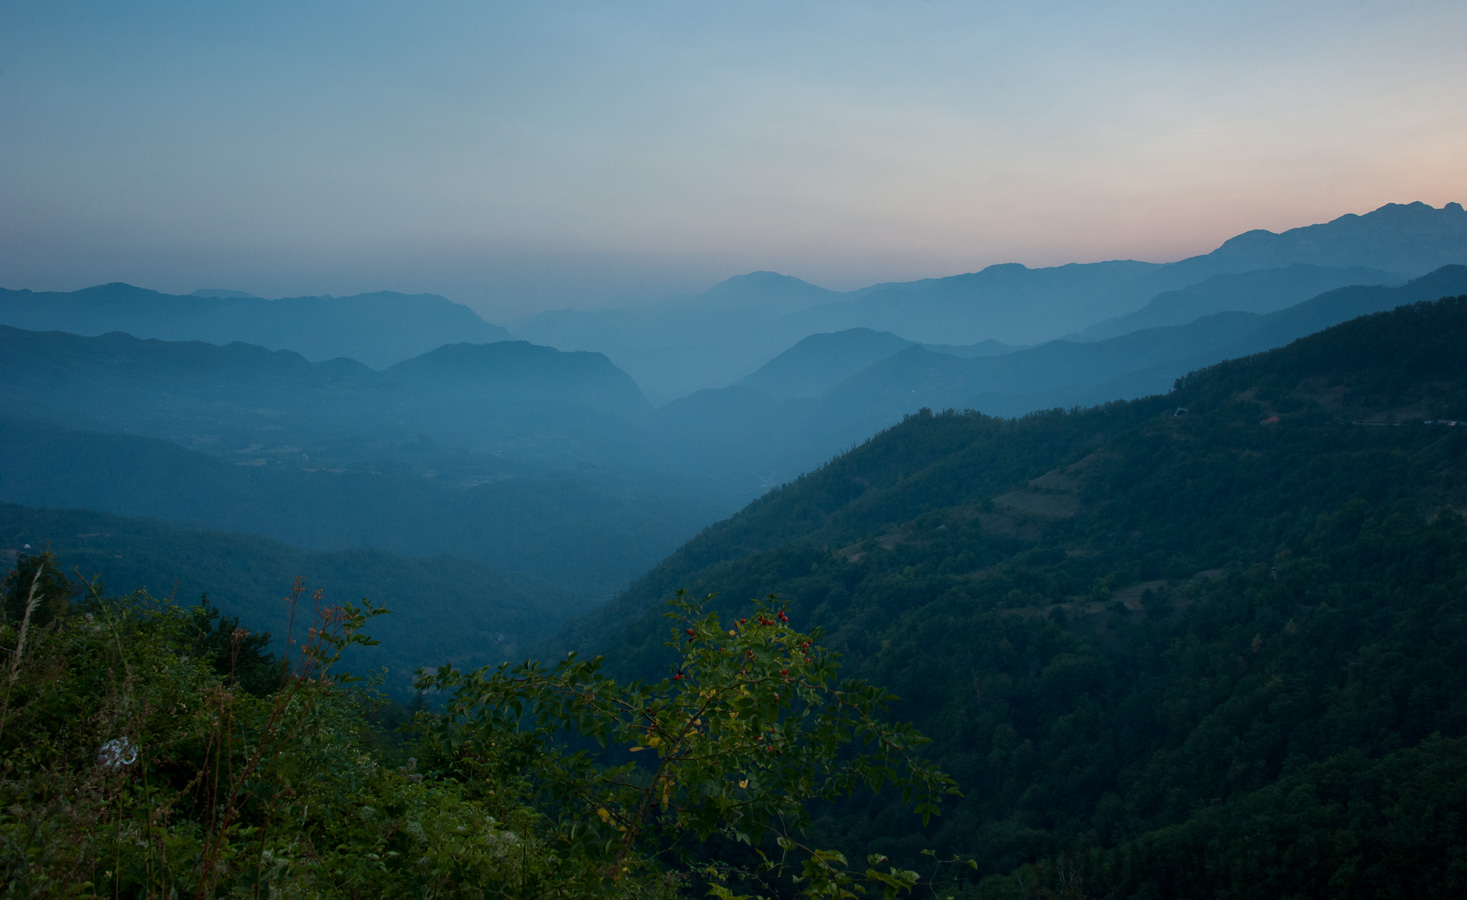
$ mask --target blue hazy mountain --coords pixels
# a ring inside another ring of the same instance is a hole
[[[805,338],[738,383],[742,387],[751,388],[777,399],[820,396],[845,379],[872,364],[912,345],[911,341],[894,334],[858,328],[832,334],[816,334]]]
[[[7,415],[92,429],[150,435],[230,458],[316,458],[315,466],[351,463],[421,438],[496,461],[533,460],[535,465],[627,464],[647,458],[645,447],[625,447],[623,419],[645,415],[649,406],[632,380],[597,353],[567,353],[514,341],[485,345],[448,345],[379,372],[347,358],[312,363],[300,355],[237,342],[229,345],[139,339],[117,332],[95,337],[0,327],[0,409]]]
[[[523,338],[564,350],[595,350],[603,353],[635,379],[653,403],[659,404],[702,387],[724,386],[738,379],[809,333],[776,325],[787,316],[814,305],[838,300],[842,295],[792,277],[770,272],[756,272],[731,278],[698,295],[677,298],[630,309],[548,311],[514,323],[515,332]]]
[[[687,492],[624,473],[611,478],[595,470],[553,470],[475,478],[442,471],[432,478],[411,470],[403,459],[379,452],[373,466],[318,468],[280,454],[263,453],[265,458],[232,460],[191,450],[169,441],[134,435],[79,430],[49,423],[0,418],[0,501],[32,507],[86,509],[126,516],[143,516],[268,537],[308,550],[342,550],[365,547],[411,556],[449,554],[545,579],[584,603],[618,588],[717,517],[717,512]]]
[[[763,376],[781,398],[747,385],[702,391],[649,412],[629,378],[597,354],[565,353],[521,343],[445,347],[379,373],[346,359],[314,364],[296,354],[247,346],[145,341],[116,333],[96,338],[0,328],[0,407],[8,417],[51,423],[10,423],[0,499],[35,506],[80,506],[129,515],[153,515],[262,534],[318,550],[359,544],[410,553],[451,552],[548,578],[572,575],[602,591],[677,540],[745,501],[824,462],[920,408],[972,408],[1002,416],[1165,391],[1176,378],[1202,366],[1277,346],[1354,316],[1420,300],[1467,293],[1467,267],[1456,265],[1399,286],[1349,286],[1268,315],[1228,312],[1101,341],[1055,341],[998,355],[958,357],[869,331],[811,339]],[[836,378],[858,352],[878,359],[815,396],[807,395]]]
[[[922,345],[931,351],[964,358],[975,358],[999,355],[1022,349],[1022,346],[1006,344],[993,340],[986,340],[971,344],[948,344],[928,343]]]
[[[1364,215],[1346,214],[1328,222],[1275,233],[1260,229],[1249,231],[1230,239],[1211,253],[1175,264],[1179,267],[1216,272],[1277,268],[1296,263],[1320,266],[1365,266],[1392,272],[1423,273],[1447,265],[1463,263],[1462,255],[1467,236],[1467,212],[1460,203],[1451,202],[1438,209],[1420,202],[1405,204],[1388,204]]]
[[[252,630],[272,632],[275,652],[283,651],[288,625],[288,605],[279,602],[297,576],[308,577],[308,588],[322,590],[329,602],[359,602],[364,597],[389,608],[393,614],[373,623],[373,635],[383,643],[354,652],[350,668],[364,675],[387,665],[389,687],[398,693],[407,693],[414,668],[451,663],[469,668],[515,659],[529,642],[552,631],[568,614],[586,610],[574,596],[544,580],[502,570],[475,560],[441,555],[416,557],[362,548],[329,551],[301,549],[260,536],[211,530],[155,519],[119,516],[85,510],[36,509],[0,502],[0,566],[10,566],[26,545],[55,552],[59,569],[101,579],[105,590],[123,592],[144,588],[157,598],[172,596],[179,605],[196,604],[203,595],[226,616],[236,616]]]
[[[840,294],[772,273],[755,273],[725,282],[700,296],[630,309],[544,313],[514,325],[520,336],[561,349],[599,350],[636,379],[656,405],[700,389],[726,386],[746,377],[807,336],[861,328],[888,332],[925,344],[976,345],[988,340],[1014,345],[1037,344],[1136,313],[1158,296],[1199,285],[1192,296],[1162,300],[1136,327],[1185,323],[1189,302],[1197,304],[1197,316],[1232,308],[1265,313],[1341,284],[1339,279],[1359,276],[1367,284],[1396,283],[1449,264],[1467,264],[1467,213],[1455,202],[1439,209],[1420,203],[1387,205],[1364,215],[1346,215],[1326,223],[1275,233],[1259,230],[1235,236],[1210,253],[1171,263],[1119,260],[1041,268],[1008,263],[954,276],[872,286]],[[1221,282],[1199,287],[1210,279],[1260,270],[1283,270],[1248,284]],[[1243,288],[1232,300],[1217,293],[1231,287]],[[1122,333],[1102,330],[1095,338]]]
[[[519,340],[487,344],[457,343],[442,346],[384,370],[391,382],[437,396],[452,397],[455,402],[472,401],[482,409],[510,402],[583,407],[603,414],[632,417],[646,413],[651,408],[633,379],[598,352],[565,352]]]
[[[653,419],[668,435],[696,435],[682,442],[708,473],[740,483],[751,497],[811,469],[919,409],[974,409],[991,415],[1018,416],[1035,410],[1089,405],[1165,392],[1178,377],[1216,362],[1273,348],[1351,318],[1413,302],[1467,294],[1467,266],[1450,266],[1399,286],[1353,286],[1330,291],[1297,305],[1265,315],[1236,312],[1217,313],[1184,325],[1147,329],[1101,341],[1058,340],[997,355],[961,358],[913,343],[854,373],[819,396],[772,396],[745,383],[729,388],[700,391],[658,409]]]
[[[1264,315],[1241,312],[1214,313],[1185,325],[1146,329],[1103,341],[1083,342],[1059,340],[1001,356],[964,360],[912,347],[863,370],[826,395],[831,403],[870,409],[886,405],[889,415],[910,410],[913,403],[934,408],[973,408],[993,415],[1015,416],[1037,409],[1095,404],[1165,392],[1179,376],[1220,361],[1271,349],[1360,315],[1387,310],[1410,303],[1467,293],[1467,266],[1448,266],[1399,286],[1354,286],[1335,289],[1289,308]]]
[[[868,366],[916,344],[895,334],[863,328],[856,328],[836,333],[810,335],[737,383],[735,387],[751,389],[777,399],[817,397]],[[923,344],[928,350],[960,358],[979,358],[1009,353],[1021,348],[994,341],[984,341],[974,345]]]
[[[1396,285],[1408,280],[1403,276],[1363,266],[1330,267],[1296,263],[1282,268],[1218,275],[1184,288],[1159,294],[1135,312],[1091,326],[1075,337],[1091,340],[1117,336],[1147,328],[1186,324],[1204,315],[1227,311],[1247,312],[1264,314],[1288,307],[1335,288],[1353,285]]]
[[[736,500],[708,501],[711,491],[690,491],[638,424],[650,411],[636,384],[599,354],[562,352],[517,342],[482,345],[449,345],[380,372],[344,358],[314,364],[297,354],[249,345],[143,340],[119,333],[92,337],[0,327],[0,415],[9,420],[0,499],[29,505],[86,507],[126,515],[149,515],[262,534],[317,550],[361,545],[412,553],[451,552],[556,580],[582,593],[607,591],[683,537],[732,508]]]
[[[1057,336],[1066,330],[1061,323],[1088,323],[1132,310],[1153,294],[1159,267],[1132,259],[1032,269],[1017,263],[997,264],[973,273],[901,283],[881,284],[855,291],[844,302],[806,309],[796,316],[800,328],[829,331],[860,327],[897,331],[919,342],[966,343],[989,339],[1012,343],[1031,343]]]
[[[347,297],[303,297],[267,300],[234,291],[204,290],[189,296],[171,295],[116,282],[68,293],[0,290],[0,324],[33,330],[59,330],[88,336],[118,331],[138,337],[176,341],[199,340],[220,345],[240,341],[272,349],[289,349],[315,362],[345,356],[379,369],[452,342],[488,343],[513,339],[505,329],[486,322],[470,309],[437,295],[379,292]]]
[[[810,308],[797,314],[813,334],[861,326],[897,332],[915,341],[960,343],[991,339],[1012,343],[1033,343],[1082,330],[1094,324],[1138,310],[1156,295],[1186,287],[1218,275],[1284,268],[1297,264],[1328,268],[1366,267],[1402,278],[1423,274],[1445,265],[1467,263],[1467,212],[1456,202],[1439,209],[1421,203],[1387,205],[1365,215],[1346,215],[1326,223],[1274,233],[1258,229],[1232,238],[1212,252],[1173,263],[1157,264],[1126,260],[1033,269],[1016,264],[995,265],[976,273],[900,284],[878,285],[854,292],[846,302]]]
[[[726,279],[703,293],[687,298],[675,298],[657,304],[656,308],[665,313],[725,311],[736,314],[757,310],[767,310],[783,315],[830,300],[836,293],[793,277],[769,271],[758,271]]]

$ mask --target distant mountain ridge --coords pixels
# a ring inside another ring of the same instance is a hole
[[[565,352],[523,341],[507,341],[488,344],[462,343],[447,344],[394,365],[383,372],[394,382],[413,385],[441,395],[454,395],[461,399],[475,398],[481,407],[511,401],[518,403],[575,404],[607,414],[632,417],[644,414],[651,409],[635,382],[600,353],[583,351]]]
[[[1439,210],[1419,201],[1407,204],[1387,204],[1365,215],[1347,214],[1325,223],[1291,229],[1278,234],[1257,228],[1225,241],[1217,250],[1201,258],[1235,271],[1303,263],[1322,266],[1366,266],[1396,272],[1420,273],[1464,261],[1460,255],[1467,238],[1467,213],[1459,202],[1448,202]]]
[[[0,410],[5,415],[101,430],[148,434],[221,455],[330,454],[355,445],[386,447],[424,435],[450,446],[519,458],[566,458],[574,463],[621,451],[622,463],[646,454],[618,449],[625,426],[617,423],[647,414],[649,406],[634,382],[599,354],[562,352],[521,342],[446,345],[378,372],[347,358],[312,363],[294,351],[272,350],[239,342],[224,345],[139,339],[119,332],[94,337],[0,327]],[[570,446],[593,448],[566,455]]]
[[[696,307],[746,311],[752,309],[771,310],[786,314],[828,300],[837,293],[806,282],[798,278],[770,271],[757,271],[725,279],[701,294],[660,304],[664,308]]]
[[[604,353],[618,366],[630,374],[654,404],[659,405],[699,387],[724,386],[738,379],[806,335],[771,326],[771,322],[820,304],[837,301],[844,295],[789,276],[763,271],[732,277],[697,295],[674,298],[637,308],[547,311],[512,323],[517,336],[566,351],[592,350]]]
[[[807,351],[812,347],[867,343],[870,333],[851,332],[817,336],[791,350],[785,361],[800,360],[791,377],[774,364],[734,387],[700,391],[658,409],[654,419],[671,435],[693,433],[738,474],[767,489],[806,471],[920,408],[970,410],[1006,417],[1047,409],[1086,406],[1166,392],[1177,378],[1220,361],[1282,346],[1300,337],[1354,317],[1420,301],[1467,294],[1467,266],[1447,266],[1399,286],[1351,286],[1330,291],[1299,304],[1264,315],[1236,312],[1216,313],[1186,324],[1152,328],[1098,341],[1057,340],[996,355],[963,358],[909,343],[814,395],[803,388],[820,382],[814,372],[823,373],[827,383],[846,371]]]
[[[1448,264],[1467,264],[1467,212],[1456,202],[1439,209],[1420,202],[1387,205],[1364,215],[1346,215],[1329,222],[1276,233],[1258,229],[1232,238],[1212,252],[1172,263],[1161,264],[1122,260],[1032,269],[1013,263],[991,266],[979,272],[914,282],[873,286],[851,293],[851,304],[816,307],[799,314],[820,332],[861,325],[896,332],[917,341],[958,343],[992,338],[1011,343],[1032,343],[1059,336],[1063,331],[1044,333],[1045,323],[1072,322],[1080,328],[1139,308],[1152,297],[1218,276],[1302,264],[1326,268],[1366,267],[1403,277],[1419,275]]]
[[[926,345],[956,348],[998,344],[1028,346],[1070,334],[1092,341],[1148,327],[1184,324],[1202,315],[1228,310],[1266,313],[1344,284],[1393,284],[1446,265],[1467,263],[1467,212],[1456,202],[1438,209],[1416,201],[1276,233],[1256,229],[1229,239],[1209,253],[1170,263],[1117,260],[1034,268],[1017,263],[994,264],[979,271],[837,292],[777,272],[757,271],[729,278],[701,293],[630,308],[546,311],[513,323],[518,337],[563,351],[599,351],[632,376],[655,406],[703,389],[734,385],[809,336],[867,328]],[[238,340],[273,349],[290,349],[316,362],[342,355],[379,370],[447,344],[486,344],[514,339],[509,332],[443,297],[382,292],[345,298],[307,297],[266,300],[229,289],[201,289],[184,298],[117,283],[65,294],[0,290],[0,325],[92,335],[118,330],[140,337],[227,343]]]
[[[831,392],[854,404],[885,398],[896,405],[888,411],[892,416],[916,403],[934,408],[977,409],[991,414],[1011,416],[1042,408],[1083,406],[1165,392],[1177,377],[1220,361],[1282,346],[1300,337],[1356,317],[1415,302],[1467,293],[1467,266],[1448,266],[1399,286],[1354,286],[1339,288],[1290,307],[1263,315],[1238,312],[1215,313],[1184,325],[1141,330],[1103,341],[1083,343],[1060,340],[998,356],[961,361],[914,346],[864,370]]]
[[[1215,275],[1187,287],[1158,294],[1140,309],[1130,314],[1096,324],[1075,336],[1081,339],[1094,340],[1117,336],[1147,328],[1186,324],[1208,314],[1230,311],[1266,314],[1304,301],[1332,289],[1354,285],[1397,285],[1407,280],[1406,276],[1362,266],[1340,267],[1295,263],[1282,268]]]
[[[1212,252],[1170,263],[1115,260],[1032,269],[1017,263],[996,264],[975,272],[901,283],[880,284],[845,293],[829,291],[774,273],[753,273],[723,282],[698,297],[628,309],[546,312],[514,324],[520,336],[560,349],[599,350],[635,378],[655,405],[706,388],[721,388],[747,377],[806,337],[860,328],[886,332],[923,344],[974,345],[987,341],[1029,346],[1077,332],[1088,339],[1116,336],[1134,328],[1187,323],[1198,316],[1233,308],[1266,313],[1346,283],[1394,284],[1450,264],[1467,264],[1467,211],[1454,202],[1438,209],[1420,202],[1387,205],[1366,214],[1341,216],[1330,222],[1274,233],[1258,229],[1229,239]],[[1139,313],[1155,297],[1180,290],[1188,297],[1160,301],[1148,314]],[[1276,270],[1272,276],[1241,277],[1260,270]]]
[[[914,343],[896,335],[864,328],[856,328],[837,333],[811,335],[739,382],[738,386],[752,388],[777,399],[819,396],[846,378]]]
[[[39,331],[57,330],[90,336],[119,331],[138,337],[177,341],[197,340],[220,345],[240,341],[276,350],[292,350],[315,362],[344,356],[378,369],[453,342],[490,343],[514,339],[507,330],[484,321],[473,310],[437,295],[378,292],[346,297],[302,297],[267,300],[232,291],[201,291],[189,296],[170,295],[119,282],[66,293],[0,289],[0,324]]]

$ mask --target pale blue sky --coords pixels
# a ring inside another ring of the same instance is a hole
[[[270,296],[389,289],[440,292],[502,320],[539,306],[592,305],[698,290],[734,273],[770,268],[836,288],[962,272],[1005,260],[1035,265],[1125,257],[1166,261],[1205,251],[1247,227],[1280,230],[1394,202],[1467,200],[1467,2],[916,2],[584,2],[576,3],[188,2],[0,2],[0,286],[66,290],[117,279],[171,291],[228,286]]]

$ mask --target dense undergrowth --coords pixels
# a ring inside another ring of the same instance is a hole
[[[298,582],[287,600],[295,616],[286,659],[265,653],[266,641],[206,607],[183,608],[142,595],[107,597],[94,585],[69,584],[46,554],[22,557],[5,582],[3,699],[0,703],[0,892],[16,897],[664,897],[756,891],[821,896],[906,893],[921,877],[872,857],[863,866],[805,843],[806,804],[867,787],[898,785],[925,820],[953,783],[916,754],[921,736],[880,716],[889,696],[864,684],[837,681],[835,661],[815,637],[790,629],[783,607],[766,603],[727,625],[688,600],[675,603],[677,668],[658,682],[619,683],[601,675],[599,659],[421,674],[418,687],[431,697],[400,730],[390,727],[406,718],[362,684],[334,673],[343,652],[371,642],[361,630],[382,608],[329,605]]]

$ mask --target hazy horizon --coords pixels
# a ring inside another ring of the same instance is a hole
[[[621,305],[698,292],[730,276],[769,269],[836,290],[968,272],[1008,261],[1035,267],[1122,258],[1167,262],[1210,251],[1232,235],[1259,227],[1276,232],[1417,199],[1437,207],[1467,198],[1467,55],[1458,46],[1467,8],[1455,3],[1333,5],[1314,1],[1190,9],[1148,1],[1103,8],[1068,2],[989,10],[956,3],[758,3],[716,8],[665,3],[563,3],[510,11],[460,3],[426,10],[383,3],[220,7],[0,2],[0,208],[0,279],[7,287],[62,291],[119,280],[175,294],[216,287],[273,297],[389,291],[438,293],[502,322],[542,309]]]

